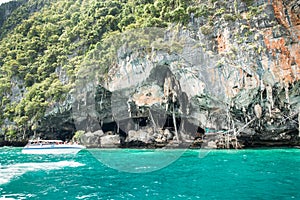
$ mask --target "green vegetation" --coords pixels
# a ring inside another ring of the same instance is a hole
[[[254,0],[242,0],[242,2],[244,2],[247,6],[251,6],[253,4]]]
[[[207,35],[211,34],[213,31],[213,27],[209,25],[205,25],[200,28],[200,29],[202,33],[202,34]]]
[[[210,13],[208,6],[204,4],[201,4],[197,5],[189,6],[187,10],[189,14],[192,14],[193,13],[195,17],[206,17],[211,14]]]
[[[78,142],[83,135],[84,135],[85,131],[79,130],[77,131],[76,131],[72,139],[74,141]]]
[[[252,19],[252,18],[257,16],[263,12],[263,6],[257,7],[249,6],[248,8],[249,10],[247,14],[247,18],[248,20]]]
[[[237,18],[238,17],[232,14],[224,14],[223,16],[225,21],[235,21]]]
[[[0,26],[1,28],[3,24],[10,15],[11,13],[25,2],[26,1],[16,1],[9,3],[5,3],[1,6],[0,7]]]

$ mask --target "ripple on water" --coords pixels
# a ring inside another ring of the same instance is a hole
[[[0,175],[1,173],[0,181],[0,185],[9,183],[12,179],[20,176],[28,172],[43,170],[47,171],[52,170],[58,170],[65,167],[78,167],[83,166],[85,165],[78,162],[72,161],[60,161],[58,162],[51,162],[31,163],[20,163],[9,165],[1,165],[0,168]]]
[[[32,198],[47,199],[146,199],[194,199],[198,198],[205,199],[274,199],[300,199],[300,173],[298,169],[300,164],[300,150],[254,150],[232,151],[212,151],[204,158],[200,159],[197,151],[189,151],[172,164],[155,172],[137,174],[121,172],[110,168],[101,163],[86,150],[73,157],[37,156],[27,156],[19,153],[20,149],[5,150],[3,155],[4,150],[0,149],[0,179],[4,172],[14,174],[6,184],[0,185],[0,198],[13,199],[31,199],[28,195],[33,194],[37,196]],[[135,156],[139,157],[144,152],[149,156],[152,152],[133,150]],[[115,156],[118,155],[119,150],[114,150]],[[44,163],[50,163],[51,165],[40,166]],[[69,166],[72,162],[74,167]],[[141,165],[146,167],[152,165]],[[34,163],[32,167],[29,163]],[[34,167],[34,171],[29,170]],[[60,165],[55,167],[52,165]]]
[[[16,199],[20,200],[34,198],[38,196],[33,194],[28,194],[18,193],[16,194],[12,194],[4,195],[0,196],[0,200],[16,200]]]

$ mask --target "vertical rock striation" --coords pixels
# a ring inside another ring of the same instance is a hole
[[[299,112],[300,100],[299,81],[300,77],[299,24],[299,1],[283,1],[256,1],[249,5],[242,1],[229,1],[226,5],[216,1],[212,8],[222,14],[214,14],[212,19],[192,18],[187,28],[178,26],[165,32],[164,36],[160,38],[163,46],[168,38],[177,37],[179,48],[173,52],[169,46],[167,52],[163,47],[148,49],[138,48],[134,49],[122,48],[118,49],[117,61],[109,71],[105,81],[99,86],[111,93],[106,100],[101,98],[101,102],[112,102],[106,105],[110,108],[98,110],[97,120],[103,121],[102,128],[108,123],[115,123],[115,134],[120,134],[120,129],[124,132],[120,135],[125,138],[119,145],[131,146],[153,146],[172,141],[173,143],[193,141],[203,134],[204,130],[223,133],[238,134],[238,139],[247,146],[299,145],[298,129],[299,125],[297,117]],[[135,38],[147,35],[147,31],[139,34]],[[224,14],[223,7],[230,12]],[[164,130],[171,132],[164,136]],[[106,138],[105,146],[109,145]]]

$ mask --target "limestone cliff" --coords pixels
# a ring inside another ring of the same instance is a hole
[[[206,130],[222,131],[226,133],[237,134],[239,140],[247,146],[299,145],[298,126],[298,120],[300,101],[299,80],[300,76],[299,49],[299,10],[299,1],[257,1],[250,6],[243,2],[235,1],[230,1],[225,3],[215,2],[214,9],[220,12],[231,11],[226,14],[215,14],[213,20],[202,17],[198,18],[191,17],[190,21],[187,27],[178,26],[165,32],[164,36],[160,38],[161,46],[174,42],[170,37],[175,39],[180,48],[173,51],[169,46],[167,52],[162,48],[143,49],[139,46],[132,49],[118,47],[117,57],[105,80],[100,84],[110,92],[111,108],[105,119],[96,114],[93,120],[97,122],[96,118],[102,122],[116,123],[115,127],[123,129],[123,137],[127,138],[125,142],[140,142],[145,145],[163,143],[169,140],[192,141]],[[141,40],[150,32],[155,32],[157,38],[158,30],[136,30],[132,35]],[[171,130],[173,135],[170,139],[163,130]],[[133,133],[133,131],[145,130],[140,133]],[[86,104],[83,110],[90,110]],[[104,110],[97,110],[103,116]]]
[[[58,17],[51,18],[49,26],[41,26],[36,13],[29,23],[39,22],[34,30],[30,23],[17,28],[16,32],[24,29],[25,39],[29,33],[34,36],[25,42],[36,41],[38,45],[31,53],[24,60],[18,53],[21,48],[10,47],[12,52],[1,52],[0,57],[1,70],[10,69],[8,75],[21,71],[17,76],[11,75],[10,81],[0,88],[4,95],[0,96],[4,110],[15,115],[17,123],[5,116],[0,118],[8,126],[13,126],[19,123],[24,136],[28,133],[39,133],[41,137],[70,139],[76,130],[83,130],[87,134],[78,139],[82,142],[94,147],[158,147],[184,144],[198,146],[203,144],[203,136],[218,132],[225,136],[232,136],[246,146],[291,146],[300,145],[299,124],[300,90],[300,52],[299,48],[300,28],[300,3],[296,0],[285,1],[281,0],[239,0],[217,1],[213,0],[197,1],[149,1],[142,11],[138,10],[144,3],[138,2],[136,6],[137,14],[134,7],[125,7],[131,2],[114,2],[106,1],[102,4],[91,0],[92,4],[68,0],[59,8],[60,2],[44,0],[36,5],[49,6],[41,12],[51,13],[53,4],[62,17],[66,9],[69,13],[64,21],[57,23]],[[18,66],[13,62],[7,64],[6,60],[15,56],[25,65]],[[17,101],[18,112],[14,111],[14,102],[7,106],[3,104],[9,101]],[[32,104],[29,108],[19,99],[28,98]],[[122,5],[129,14],[118,11]],[[89,32],[85,27],[93,27]],[[114,8],[108,9],[106,3]],[[73,1],[78,3],[70,7]],[[11,94],[7,88],[11,85]],[[41,109],[35,109],[36,104]],[[28,116],[22,116],[28,111]],[[44,17],[44,21],[51,17]]]

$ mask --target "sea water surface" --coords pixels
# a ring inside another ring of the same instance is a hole
[[[0,199],[128,199],[281,199],[300,199],[300,149],[262,149],[240,150],[214,150],[203,156],[199,156],[199,150],[188,150],[172,163],[158,170],[146,173],[130,173],[110,168],[98,160],[94,153],[104,151],[99,149],[91,151],[87,150],[82,151],[75,155],[25,155],[21,153],[21,148],[0,148]],[[124,151],[138,155],[146,155],[153,152],[153,150],[109,150],[111,158],[117,160]],[[144,162],[145,167],[150,163]]]

